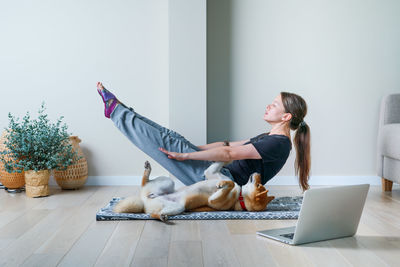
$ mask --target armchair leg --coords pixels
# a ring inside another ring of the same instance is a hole
[[[392,188],[393,182],[382,177],[381,179],[382,183],[382,190],[385,191],[392,191]]]

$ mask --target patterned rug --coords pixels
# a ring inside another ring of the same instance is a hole
[[[253,219],[273,219],[277,220],[284,219],[297,219],[298,217],[303,198],[302,196],[297,196],[293,197],[279,197],[272,200],[268,205],[266,210],[258,212],[238,211],[225,211],[203,212],[185,212],[178,215],[168,216],[168,220],[205,220],[238,219],[252,220]],[[102,208],[96,213],[96,221],[121,220],[131,220],[142,219],[147,220],[152,219],[149,214],[141,213],[113,213],[113,207],[124,198],[114,197],[106,207]]]

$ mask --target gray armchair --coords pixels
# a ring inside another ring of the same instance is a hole
[[[382,191],[391,191],[392,189],[393,182],[400,183],[400,94],[390,94],[384,96],[381,102],[378,133],[377,152],[377,173],[382,179]]]

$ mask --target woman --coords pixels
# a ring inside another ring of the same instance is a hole
[[[296,150],[295,172],[299,179],[299,184],[304,192],[309,188],[308,181],[311,162],[310,157],[310,128],[303,120],[307,112],[307,105],[303,98],[295,94],[282,92],[274,99],[273,103],[267,106],[263,119],[272,126],[271,131],[243,141],[230,142],[226,147],[223,142],[217,142],[197,147],[176,132],[161,126],[139,114],[119,101],[113,94],[104,88],[102,84],[97,82],[97,89],[103,100],[105,107],[105,116],[111,119],[117,127],[131,142],[161,165],[187,186],[204,179],[204,171],[215,161],[233,162],[222,168],[221,172],[240,185],[246,184],[251,174],[258,171],[262,177],[263,184],[275,176],[284,165],[292,148],[290,130],[296,130],[294,141]]]

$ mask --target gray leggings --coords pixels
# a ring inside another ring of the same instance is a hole
[[[187,140],[180,134],[164,127],[135,112],[133,108],[129,108],[123,104],[119,104],[111,114],[111,119],[119,130],[135,145],[141,150],[156,161],[184,184],[189,185],[205,179],[204,172],[214,161],[192,160],[178,161],[174,159],[169,159],[166,154],[158,150],[159,147],[162,147],[169,151],[182,153],[186,153],[200,151],[200,149]],[[220,172],[234,180],[228,169],[222,168]]]

